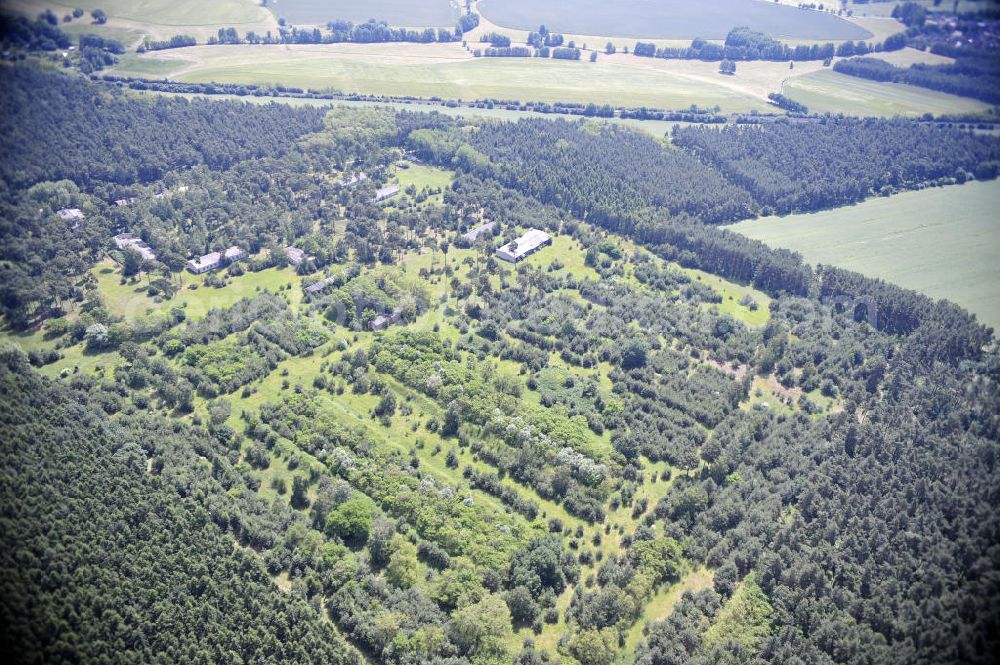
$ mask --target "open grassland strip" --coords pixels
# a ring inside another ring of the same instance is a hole
[[[1000,248],[1000,228],[996,223],[996,212],[1000,203],[1000,181],[976,182],[961,185],[933,188],[870,199],[857,205],[809,214],[762,218],[742,222],[731,227],[735,231],[773,246],[787,248],[801,253],[809,263],[833,265],[883,279],[937,298],[947,298],[977,314],[987,324],[1000,330],[1000,294],[995,287],[1000,279],[1000,264],[995,260]]]

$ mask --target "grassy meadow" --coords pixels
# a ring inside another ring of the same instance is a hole
[[[1000,182],[989,181],[902,193],[891,197],[871,199],[857,205],[812,214],[794,215],[782,218],[768,217],[735,224],[731,229],[774,246],[797,250],[811,264],[830,264],[887,280],[937,298],[947,298],[974,312],[986,324],[1000,330],[1000,293],[995,286],[1000,280],[1000,263],[995,259],[1000,251],[1000,226],[996,213],[1000,206]]]

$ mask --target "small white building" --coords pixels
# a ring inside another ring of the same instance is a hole
[[[64,221],[82,221],[85,217],[84,213],[79,208],[65,208],[57,211],[57,215]]]
[[[372,200],[373,204],[393,197],[399,194],[400,190],[398,185],[390,185],[377,190],[375,197]]]
[[[212,252],[196,259],[189,260],[187,263],[188,270],[195,274],[200,274],[221,268],[233,263],[248,258],[247,252],[238,246],[233,246],[222,252]]]
[[[305,255],[304,251],[298,248],[289,246],[284,248],[284,251],[290,264],[294,266],[299,266],[304,261],[311,260],[315,258],[312,256]]]
[[[497,258],[514,264],[533,254],[543,247],[551,245],[552,241],[551,236],[543,231],[536,229],[531,229],[515,240],[497,249],[496,254]]]
[[[145,259],[151,261],[156,260],[156,255],[152,248],[140,238],[130,233],[122,233],[114,236],[113,240],[119,250],[131,249],[139,253]]]
[[[489,235],[497,225],[497,222],[488,222],[463,234],[463,237],[473,243],[474,243],[481,237],[485,235]]]

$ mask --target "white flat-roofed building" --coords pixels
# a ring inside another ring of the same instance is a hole
[[[474,243],[481,237],[485,235],[489,235],[497,225],[497,222],[488,222],[463,234],[463,237]]]
[[[531,229],[515,240],[497,249],[496,255],[499,259],[513,263],[516,263],[533,254],[543,247],[550,245],[553,242],[551,236],[543,231],[536,229]]]
[[[187,263],[188,270],[195,274],[200,274],[221,268],[234,262],[245,259],[248,255],[246,251],[237,246],[233,246],[222,252],[212,252],[196,259],[189,260]]]
[[[65,208],[57,211],[57,215],[62,219],[66,221],[82,221],[85,217],[84,213],[79,208]]]
[[[123,250],[127,248],[131,249],[137,252],[145,259],[151,261],[156,260],[156,255],[150,246],[138,237],[130,233],[122,233],[113,237],[114,241],[118,249]]]
[[[304,261],[313,259],[314,257],[306,255],[302,249],[288,246],[283,249],[290,263],[295,266],[299,266]]]
[[[400,190],[399,185],[389,185],[378,190],[372,200],[373,204],[395,196],[399,194]]]

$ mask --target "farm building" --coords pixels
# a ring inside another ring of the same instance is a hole
[[[196,259],[189,260],[187,263],[188,270],[195,274],[200,274],[221,268],[234,262],[245,259],[248,255],[246,251],[237,246],[233,246],[222,252],[212,252]]]
[[[64,221],[75,221],[73,222],[81,221],[85,218],[84,214],[79,208],[65,208],[57,211],[57,215]]]
[[[299,266],[304,261],[313,259],[314,257],[306,255],[302,249],[288,246],[288,247],[283,248],[290,264],[294,266]]]
[[[393,197],[399,194],[400,190],[399,185],[389,185],[378,190],[372,200],[373,204]]]
[[[496,255],[499,259],[513,263],[516,263],[525,258],[531,255],[543,247],[550,245],[553,242],[551,236],[543,231],[536,229],[531,229],[512,242],[501,247],[496,251]]]
[[[130,233],[121,233],[113,237],[115,244],[120,251],[129,248],[137,252],[145,259],[151,261],[156,260],[156,255],[149,245],[140,238]]]
[[[402,315],[402,310],[397,307],[390,314],[377,316],[369,322],[369,329],[373,331],[382,330],[386,329],[388,326],[398,322]]]
[[[463,237],[473,243],[477,241],[481,236],[490,234],[497,225],[497,222],[489,222],[469,231],[463,235]]]
[[[137,200],[136,197],[130,197],[126,198],[120,199],[114,201],[115,207],[126,207],[132,204]]]

